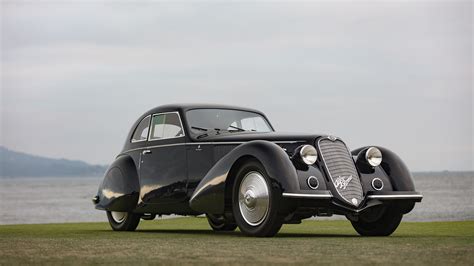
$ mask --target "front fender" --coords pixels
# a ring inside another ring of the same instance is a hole
[[[206,213],[224,213],[225,201],[226,181],[233,166],[239,159],[250,156],[255,158],[260,161],[271,179],[280,185],[282,191],[289,192],[294,192],[299,190],[299,186],[297,172],[289,157],[280,146],[268,141],[254,140],[240,145],[227,154],[215,164],[201,181],[195,190],[190,200],[190,207],[196,211]]]
[[[96,208],[98,209],[112,211],[131,211],[135,208],[138,201],[139,193],[139,182],[137,169],[133,160],[130,156],[124,155],[117,158],[109,167],[99,188],[96,199]]]
[[[399,156],[390,150],[384,147],[374,146],[382,152],[382,163],[377,167],[373,168],[368,166],[365,161],[365,155],[366,150],[371,147],[363,147],[352,151],[352,155],[356,156],[356,165],[361,175],[361,179],[365,176],[371,176],[375,174],[378,178],[381,175],[386,175],[390,181],[392,191],[415,191],[415,187],[411,173],[405,164]]]

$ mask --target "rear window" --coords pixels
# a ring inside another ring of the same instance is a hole
[[[134,142],[138,142],[147,140],[148,132],[149,132],[150,116],[148,116],[143,119],[142,120],[136,128],[131,140],[132,144]]]

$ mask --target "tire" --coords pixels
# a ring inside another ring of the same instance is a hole
[[[243,164],[237,173],[233,184],[232,203],[232,209],[235,221],[241,232],[248,236],[265,237],[270,237],[275,235],[281,228],[283,219],[278,212],[278,208],[281,197],[281,191],[278,185],[273,184],[261,163],[256,160],[250,160]]]
[[[210,214],[206,214],[207,219],[209,224],[214,231],[234,231],[237,227],[238,226],[234,223],[230,223],[226,222],[224,217]]]
[[[367,217],[361,216],[358,221],[351,221],[354,229],[362,236],[388,236],[392,234],[397,228],[401,222],[403,214],[398,211],[394,208],[387,207],[389,208],[380,209],[378,214],[375,219],[373,213]]]
[[[119,212],[107,211],[107,217],[110,225],[114,231],[134,231],[137,227],[140,221],[140,215],[129,212]]]

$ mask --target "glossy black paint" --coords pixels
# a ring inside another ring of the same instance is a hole
[[[227,181],[233,169],[235,162],[244,159],[254,158],[261,162],[269,176],[272,179],[281,187],[283,192],[296,193],[300,193],[300,185],[298,175],[296,170],[288,156],[281,147],[274,143],[268,141],[258,140],[253,140],[240,145],[226,155],[215,164],[199,184],[190,200],[190,205],[192,209],[202,212],[211,213],[224,213],[224,202],[226,186],[232,185]]]
[[[223,214],[227,212],[229,196],[234,176],[242,163],[249,158],[254,158],[260,161],[271,178],[281,189],[283,193],[314,195],[335,195],[335,198],[283,198],[281,209],[291,214],[285,221],[292,222],[314,215],[347,214],[356,214],[374,206],[399,202],[405,212],[410,211],[416,200],[377,200],[368,198],[356,209],[338,200],[334,191],[334,186],[323,169],[320,158],[316,164],[309,166],[302,164],[292,157],[295,150],[304,143],[314,145],[318,138],[328,136],[323,134],[302,134],[271,132],[265,133],[245,132],[223,133],[211,135],[205,138],[197,139],[191,134],[185,112],[189,110],[203,108],[216,108],[248,111],[260,114],[266,118],[264,114],[256,110],[238,107],[215,105],[168,105],[155,108],[143,114],[131,128],[121,152],[109,168],[99,189],[95,203],[97,209],[116,211],[132,211],[138,213],[195,215],[203,213]],[[372,167],[366,163],[364,156],[367,147],[363,147],[352,152],[356,167],[359,172],[364,195],[393,195],[406,192],[415,193],[411,175],[406,166],[396,154],[387,149],[378,146],[383,155],[383,163],[377,167]],[[137,125],[146,116],[165,112],[178,112],[182,121],[185,133],[183,137],[150,141],[130,142]],[[383,190],[377,191],[371,185],[373,178],[379,178],[384,184]],[[318,181],[319,185],[316,190],[309,187],[306,180],[313,175]]]
[[[114,211],[133,211],[137,205],[139,192],[140,190],[138,176],[135,164],[130,156],[126,155],[122,155],[117,158],[109,167],[99,188],[98,195],[99,197],[96,206],[97,209]]]
[[[299,187],[299,193],[317,193],[317,191],[327,191],[328,189],[327,185],[326,184],[325,178],[322,172],[316,165],[311,165],[313,166],[308,167],[304,170],[297,170],[298,179]],[[312,189],[308,184],[308,178],[312,176],[315,176],[318,181],[318,185],[317,189]]]
[[[211,144],[190,144],[186,145],[187,159],[188,183],[188,197],[190,197],[195,189],[199,183],[203,178],[215,164],[215,145]],[[234,148],[234,145],[227,150],[229,151]]]
[[[141,159],[139,172],[140,180],[140,204],[159,204],[176,203],[185,200],[187,188],[187,178],[186,145],[171,145],[174,144],[184,144],[184,138],[177,138],[161,141],[159,147],[151,147],[145,150],[141,154]],[[184,159],[172,160],[165,158],[182,158]],[[152,143],[158,141],[152,141]]]
[[[365,152],[369,147],[363,147],[352,151],[352,155],[356,157],[356,166],[359,170],[360,174],[367,179],[373,180],[372,177],[379,177],[386,185],[390,184],[391,185],[384,190],[389,191],[415,191],[415,188],[412,176],[410,172],[405,164],[398,155],[386,148],[378,146],[372,146],[378,148],[382,152],[383,158],[381,165],[377,167],[373,168],[368,165],[365,160]]]

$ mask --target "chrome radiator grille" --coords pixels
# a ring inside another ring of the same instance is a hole
[[[351,156],[345,144],[340,139],[321,138],[318,142],[318,148],[330,178],[340,196],[346,201],[351,204],[357,206],[359,205],[363,198],[363,191],[358,174]]]

